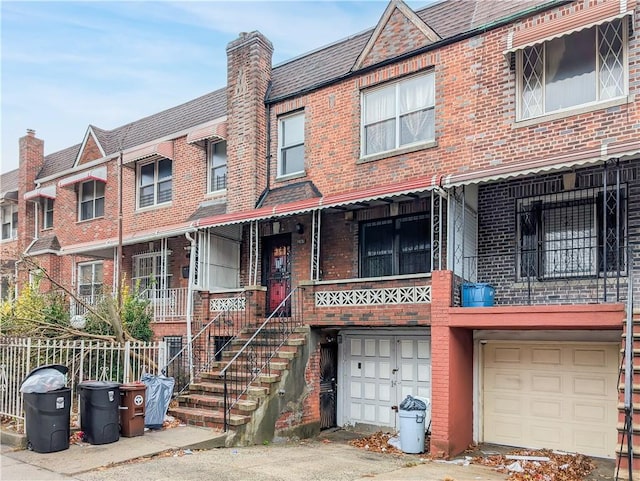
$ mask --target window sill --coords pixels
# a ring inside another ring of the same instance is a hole
[[[100,216],[96,217],[87,219],[79,220],[76,221],[77,224],[85,223],[97,220],[104,219],[104,216]]]
[[[14,238],[12,238],[0,239],[0,243],[6,243],[16,241],[19,239],[16,237]]]
[[[141,208],[137,208],[135,212],[136,214],[141,213],[152,211],[172,206],[172,202],[166,202],[168,203],[157,204]]]
[[[630,95],[623,97],[602,102],[598,102],[547,114],[541,116],[515,121],[512,127],[517,128],[526,127],[573,116],[586,113],[632,103],[635,101],[635,95],[631,94]]]
[[[361,164],[375,161],[391,157],[410,153],[426,149],[431,148],[437,147],[437,140],[426,142],[397,149],[393,150],[362,157],[356,161],[356,164]]]
[[[285,175],[276,177],[276,182],[282,182],[294,179],[306,177],[306,171],[301,171],[303,172],[299,172]]]
[[[205,198],[210,199],[214,199],[219,198],[226,197],[227,191],[227,189],[222,189],[208,192],[205,194]]]

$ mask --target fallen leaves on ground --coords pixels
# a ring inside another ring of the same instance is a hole
[[[508,474],[511,481],[580,481],[595,469],[595,465],[589,457],[579,454],[572,454],[556,452],[549,450],[516,450],[504,455],[500,454],[474,457],[472,463],[491,467],[499,472]],[[517,460],[507,459],[507,455],[525,456],[548,457],[550,461]],[[518,470],[509,470],[510,466]]]
[[[374,452],[390,454],[405,454],[401,451],[388,443],[390,438],[394,437],[394,435],[390,433],[383,433],[381,430],[371,435],[363,438],[350,440],[349,443],[352,446],[368,450]]]

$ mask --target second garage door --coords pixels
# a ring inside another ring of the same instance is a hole
[[[617,400],[617,374],[619,359],[619,343],[549,343],[488,341],[483,347],[483,393],[482,401],[484,441],[507,445],[556,449],[602,457],[614,457],[616,444]]]
[[[340,425],[348,424],[352,425],[361,424],[393,427],[397,425],[396,411],[392,408],[399,405],[407,395],[421,396],[430,399],[431,391],[431,360],[430,337],[422,335],[385,335],[344,333],[341,354],[342,358],[341,367],[341,404],[339,408]]]

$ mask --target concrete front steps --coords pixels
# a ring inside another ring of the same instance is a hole
[[[190,384],[188,392],[177,397],[178,406],[170,409],[169,413],[189,425],[209,427],[224,430],[224,383],[219,373],[244,345],[254,332],[243,332],[232,341],[229,350],[224,352],[222,361],[215,362],[210,371],[200,373],[194,383]],[[268,373],[259,374],[241,398],[232,409],[228,421],[231,430],[236,430],[249,423],[261,404],[268,397],[276,393],[283,373],[289,368],[289,363],[296,358],[307,341],[307,328],[296,328],[293,333],[272,359]],[[243,390],[252,373],[245,360],[238,359],[228,372],[228,376],[240,381],[229,385],[229,391],[234,394]],[[257,346],[273,343],[268,337],[276,334],[267,330],[263,335],[258,335],[251,343]]]

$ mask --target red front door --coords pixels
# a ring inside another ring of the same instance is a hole
[[[265,268],[265,275],[267,291],[267,308],[268,314],[273,312],[289,294],[291,286],[291,257],[290,259],[291,246],[290,235],[285,235],[266,239],[265,246],[265,257],[263,265]]]

